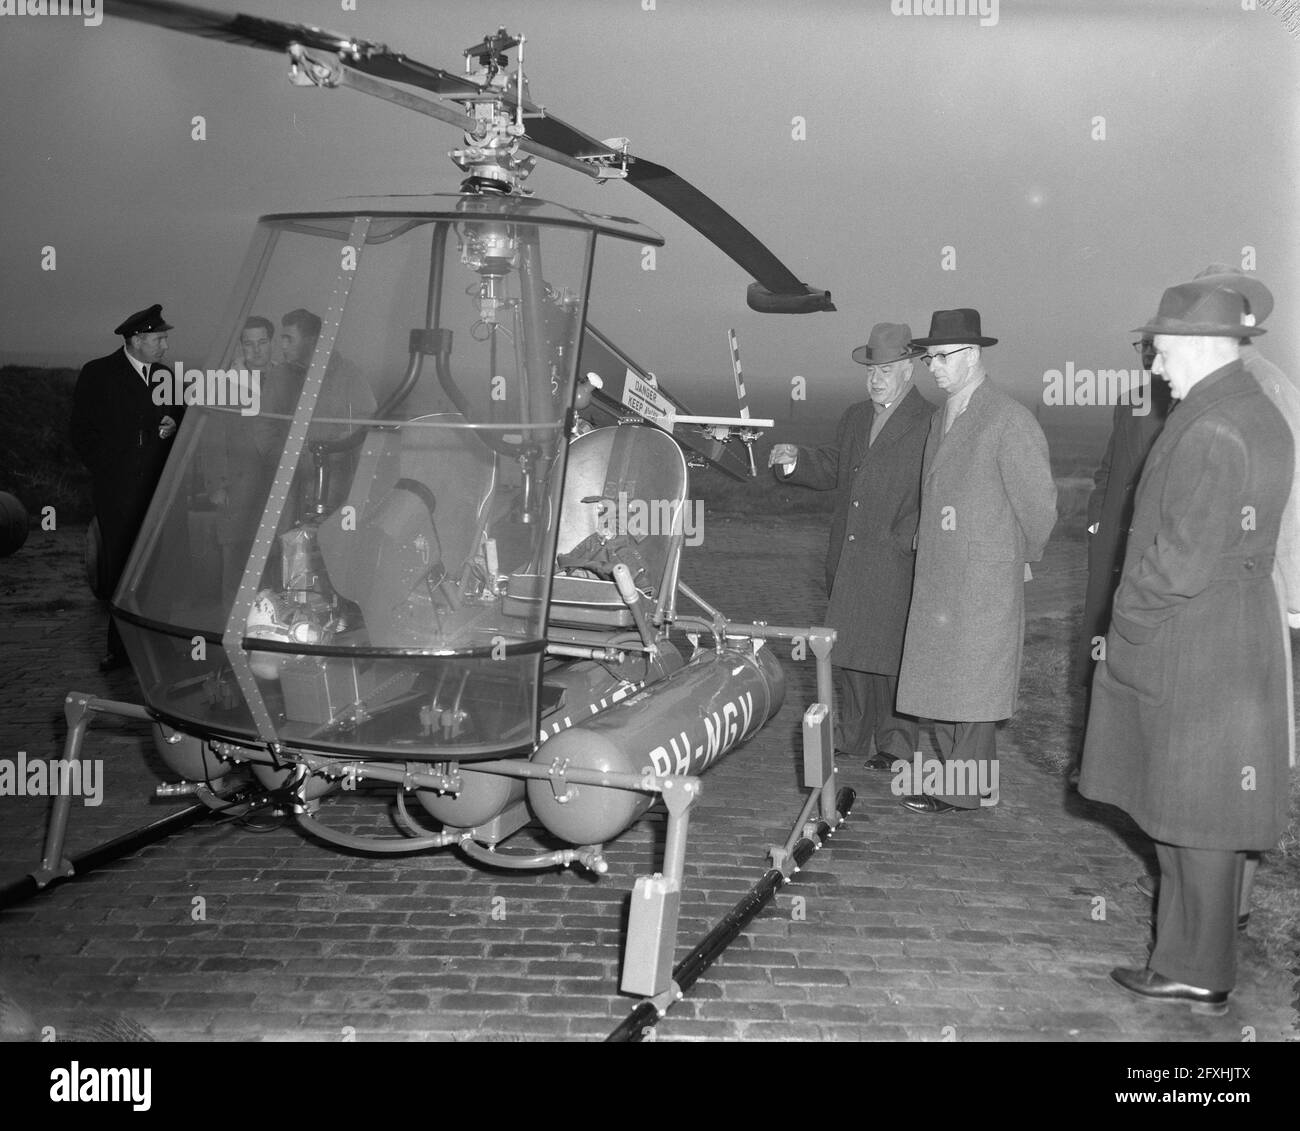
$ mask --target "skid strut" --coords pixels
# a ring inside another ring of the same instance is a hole
[[[194,804],[122,836],[115,838],[70,859],[64,856],[66,833],[72,799],[70,793],[60,793],[55,799],[49,822],[41,864],[34,872],[0,889],[0,910],[7,909],[65,880],[80,877],[95,868],[130,854],[211,816],[214,810],[205,803]],[[103,699],[73,691],[65,697],[65,714],[69,728],[61,760],[74,761],[79,759],[86,730],[96,715],[103,714],[149,722],[155,721],[146,709],[138,705]]]
[[[835,831],[836,826],[823,816],[798,837],[781,866],[773,866],[683,960],[673,970],[673,990],[662,1008],[653,998],[641,1002],[607,1038],[607,1042],[634,1042],[644,1040],[648,1032],[659,1020],[671,1001],[683,996],[756,916],[764,909],[781,887]],[[840,824],[846,819],[856,798],[854,791],[846,787],[838,792],[836,804]]]

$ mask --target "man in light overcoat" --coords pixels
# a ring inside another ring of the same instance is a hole
[[[940,756],[944,763],[944,790],[915,792],[902,798],[903,805],[918,813],[969,811],[996,802],[996,723],[1015,711],[1024,634],[1024,588],[1030,562],[1039,561],[1056,520],[1056,494],[1046,440],[1032,413],[988,380],[981,353],[998,340],[982,335],[979,312],[964,308],[933,313],[929,336],[915,343],[932,351],[925,357],[948,401],[932,418],[924,454],[915,576],[898,688],[898,710],[934,720]]]
[[[1145,968],[1115,968],[1110,976],[1125,990],[1148,1001],[1188,1004],[1196,1011],[1222,1013],[1235,982],[1235,923],[1247,852],[1270,849],[1286,825],[1288,788],[1287,664],[1273,569],[1279,528],[1292,484],[1294,447],[1289,426],[1240,361],[1239,339],[1261,334],[1241,293],[1203,279],[1166,289],[1155,318],[1139,332],[1153,334],[1157,355],[1153,371],[1166,377],[1178,402],[1148,457],[1138,490],[1121,583],[1115,595],[1105,652],[1095,674],[1080,793],[1122,807],[1155,842],[1161,872],[1154,948]]]
[[[932,408],[912,383],[914,360],[921,350],[912,346],[909,325],[882,323],[873,326],[867,343],[853,351],[853,360],[865,366],[868,399],[852,405],[841,419],[834,443],[814,448],[775,444],[768,465],[780,467],[780,478],[812,488],[837,491],[826,562],[827,589],[831,599],[825,621],[837,634],[832,656],[839,680],[839,751],[865,757],[870,769],[889,769],[896,759],[910,760],[917,743],[917,722],[895,712],[897,678],[911,593],[915,535],[919,509],[921,459]]]

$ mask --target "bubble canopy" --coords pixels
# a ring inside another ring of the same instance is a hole
[[[600,234],[658,246],[663,239],[633,221],[584,213],[542,201],[503,195],[375,198],[325,212],[271,215],[261,220],[216,345],[202,370],[180,367],[160,393],[186,405],[182,426],[112,605],[147,702],[158,715],[186,729],[239,742],[407,761],[442,761],[530,750],[539,731],[541,672],[578,355],[582,344],[595,240]],[[528,599],[508,595],[522,574]]]

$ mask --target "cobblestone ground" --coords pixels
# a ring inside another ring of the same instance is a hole
[[[653,812],[609,848],[610,872],[597,882],[577,873],[490,875],[447,853],[384,860],[340,854],[285,828],[258,834],[232,824],[201,826],[0,916],[0,1032],[23,1037],[51,1025],[59,1037],[132,1036],[202,1040],[599,1038],[610,1031],[634,1004],[616,991],[627,900],[636,875],[658,870],[664,820]],[[1065,791],[1060,777],[1032,766],[1003,733],[1000,805],[958,818],[912,816],[889,792],[889,777],[842,764],[840,778],[859,792],[853,818],[657,1028],[657,1039],[1185,1040],[1295,1039],[1300,1032],[1290,985],[1243,935],[1240,982],[1226,1017],[1210,1018],[1130,1000],[1110,984],[1106,972],[1116,964],[1143,965],[1151,907],[1131,884],[1143,867],[1121,835]],[[62,694],[70,688],[128,700],[135,691],[131,674],[99,675],[103,616],[79,584],[51,586],[76,558],[80,531],[34,536],[22,553],[1,563],[0,757],[57,757],[63,739]],[[789,663],[786,706],[761,734],[708,775],[691,826],[678,958],[764,873],[767,847],[782,842],[800,807],[798,720],[814,689],[812,667]],[[734,618],[809,625],[822,613],[820,521],[769,518],[710,522],[703,548],[688,552],[683,578]],[[73,853],[139,825],[168,809],[147,799],[162,775],[137,724],[111,723],[95,728],[86,755],[105,759],[104,803],[74,812]],[[13,879],[35,864],[46,808],[44,798],[0,797],[0,874]],[[1031,590],[1031,615],[1055,612],[1079,596],[1083,576],[1076,548],[1053,546]],[[359,831],[393,832],[381,795],[360,791],[326,802],[326,820]]]

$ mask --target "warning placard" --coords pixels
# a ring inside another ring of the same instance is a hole
[[[629,368],[626,375],[622,396],[622,400],[625,406],[667,431],[672,433],[673,427],[669,418],[674,414],[674,406],[656,387]]]

